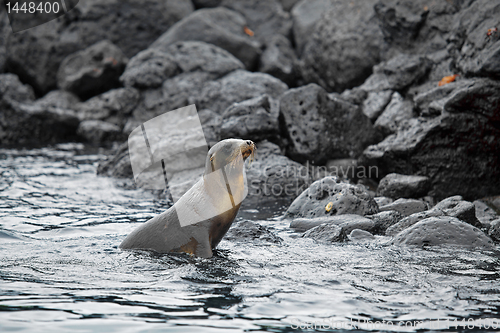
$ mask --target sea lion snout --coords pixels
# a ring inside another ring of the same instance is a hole
[[[252,155],[252,157],[256,149],[256,146],[254,142],[250,140],[246,140],[246,147],[241,147],[241,151],[243,158],[244,159],[245,159]]]

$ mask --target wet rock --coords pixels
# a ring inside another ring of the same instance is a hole
[[[389,60],[376,65],[373,69],[373,73],[359,88],[364,90],[377,92],[387,90],[395,90],[400,91],[417,82],[424,78],[432,67],[432,62],[427,57],[419,55],[399,54]]]
[[[296,198],[285,213],[286,218],[306,217],[307,218],[321,217],[331,215],[353,214],[362,215],[374,214],[378,212],[378,207],[374,200],[361,185],[353,185],[346,183],[341,183],[336,177],[326,177],[321,180],[316,181]]]
[[[403,218],[397,223],[394,224],[387,228],[385,234],[389,236],[394,236],[406,229],[423,220],[432,217],[446,216],[442,211],[436,209],[432,209],[421,212],[415,213]]]
[[[112,0],[104,2],[99,0],[88,0],[81,3],[62,18],[48,22],[44,24],[10,36],[7,45],[7,67],[10,72],[17,73],[23,80],[33,86],[38,93],[42,94],[56,87],[56,76],[59,65],[64,58],[97,42],[106,39],[118,46],[124,53],[129,58],[144,49],[176,22],[193,11],[193,4],[189,1],[175,0],[159,1],[147,0],[143,1],[133,0]]]
[[[382,34],[375,16],[374,8],[375,0],[359,0],[350,2],[336,1],[330,10],[325,10],[317,24],[312,35],[308,32],[306,36],[309,40],[305,46],[302,55],[302,75],[307,82],[313,82],[318,84],[329,91],[340,91],[360,84],[372,73],[372,67],[380,61],[382,48],[385,48]]]
[[[348,236],[349,240],[353,241],[354,242],[361,242],[370,241],[374,239],[375,238],[370,232],[363,230],[359,229],[355,229],[351,231],[351,232]]]
[[[256,67],[258,59],[261,53],[260,48],[260,44],[257,40],[253,39],[244,32],[244,27],[247,26],[247,22],[243,16],[232,10],[222,7],[217,7],[198,10],[178,22],[153,43],[150,48],[164,50],[170,45],[176,42],[194,40],[213,44],[231,53],[243,63],[247,69],[252,69]]]
[[[243,241],[247,242],[249,241],[253,242],[256,241],[270,243],[281,243],[283,240],[271,231],[267,227],[263,226],[259,223],[248,220],[243,220],[234,223],[224,237],[224,239],[231,241]]]
[[[425,246],[451,245],[465,247],[474,247],[489,250],[493,250],[493,241],[480,230],[454,217],[442,216],[444,217],[431,217],[423,220],[397,234],[392,243],[396,245]]]
[[[430,188],[430,181],[428,177],[421,176],[403,175],[392,173],[386,176],[381,180],[377,189],[377,195],[384,196],[396,199],[399,198],[419,198],[426,195]]]
[[[317,241],[324,242],[341,242],[345,240],[345,235],[342,231],[342,227],[338,225],[329,223],[325,223],[315,227],[311,229],[304,233],[302,237],[311,238]]]
[[[373,229],[374,222],[362,216],[350,214],[343,214],[345,215],[330,216],[328,222],[317,225],[307,230],[303,235],[303,237],[312,238],[319,241],[339,242],[345,240],[350,233],[354,230],[359,230],[368,231]],[[316,220],[315,218],[310,220]],[[301,226],[305,228],[305,225]]]
[[[492,221],[489,229],[488,234],[491,238],[498,242],[500,242],[500,219],[495,219],[497,220]]]
[[[500,217],[485,201],[481,200],[477,200],[473,202],[473,203],[475,207],[475,214],[477,218],[483,225],[487,225],[492,223],[492,222]]]
[[[304,161],[309,160],[322,165],[329,159],[351,157],[355,157],[360,154],[364,147],[371,142],[379,141],[379,134],[374,130],[370,121],[358,107],[339,98],[330,98],[326,92],[319,86],[314,83],[287,91],[280,100],[280,112],[282,116],[287,135],[291,138],[288,153],[294,160]]]
[[[289,36],[291,31],[292,23],[290,16],[290,14],[284,11],[279,0],[223,0],[221,5],[233,10],[244,16],[247,22],[248,26],[252,31],[254,35],[252,37],[262,42],[267,41],[277,35]]]
[[[408,216],[415,213],[421,212],[428,209],[428,204],[422,201],[414,199],[407,199],[401,198],[387,205],[379,207],[380,211],[387,211],[394,210],[398,212],[404,216]]]
[[[452,33],[450,38],[451,42],[450,48],[457,58],[457,67],[464,73],[469,76],[477,76],[500,77],[500,36],[498,32],[489,37],[487,35],[488,29],[496,27],[500,27],[500,4],[495,1],[473,2],[468,9],[460,12],[454,23]]]
[[[369,93],[367,97],[363,102],[362,108],[363,112],[370,120],[375,121],[385,109],[391,100],[393,94],[393,90],[383,90],[381,91],[374,91]]]
[[[118,47],[107,40],[103,40],[85,49],[77,52],[68,56],[61,62],[57,76],[58,85],[61,89],[73,92],[84,99],[107,91],[120,86],[119,79],[128,61],[128,59]]]
[[[392,203],[394,201],[393,199],[388,197],[383,197],[377,196],[375,197],[374,198],[375,202],[377,203],[379,207],[382,206]]]
[[[287,204],[293,200],[306,189],[309,182],[309,177],[307,168],[283,155],[277,145],[266,141],[256,143],[257,149],[255,156],[255,160],[248,165],[247,170],[247,174],[248,195],[242,204],[253,206],[264,204],[264,203],[277,201],[278,199],[283,200],[283,203]]]
[[[302,232],[309,230],[323,224],[334,224],[342,227],[342,230],[346,235],[350,233],[350,231],[356,228],[366,230],[373,230],[374,224],[371,220],[359,215],[353,214],[341,214],[339,215],[318,217],[314,218],[296,218],[292,220],[290,224],[290,228],[294,229],[295,231]]]
[[[123,84],[127,86],[133,86],[139,88],[155,88],[160,86],[165,80],[178,74],[183,73],[199,71],[211,74],[211,78],[215,79],[225,75],[234,70],[244,68],[243,64],[228,52],[216,46],[202,42],[196,41],[186,41],[174,43],[163,50],[150,48],[141,52],[131,59],[124,73],[120,79]]]
[[[296,66],[297,60],[294,51],[289,40],[285,37],[281,35],[276,35],[271,37],[266,44],[266,48],[262,54],[259,65],[259,72],[267,73],[279,79],[288,85],[291,86],[295,85],[298,75]]]
[[[107,92],[92,98],[82,103],[77,108],[79,120],[106,120],[123,126],[125,120],[130,114],[139,100],[139,92],[133,88],[119,88]]]
[[[222,122],[220,130],[221,139],[230,138],[252,138],[254,142],[270,139],[277,139],[279,135],[279,126],[278,122],[279,110],[279,102],[267,95],[263,95],[246,101],[235,103],[225,110],[222,116]]]
[[[200,94],[196,99],[197,107],[210,109],[218,113],[221,113],[232,104],[236,102],[241,102],[251,98],[266,94],[273,98],[277,98],[283,94],[288,88],[286,84],[279,80],[267,74],[261,73],[253,73],[243,70],[237,70],[230,73],[219,80],[207,82],[204,86]]]
[[[314,31],[317,23],[321,17],[328,9],[332,8],[333,4],[330,0],[301,0],[296,3],[291,12],[293,20],[293,33],[298,54],[300,55],[305,45],[310,38]]]
[[[388,211],[383,211],[373,215],[367,215],[366,217],[372,220],[374,224],[373,228],[371,232],[375,234],[386,235],[386,231],[391,227],[399,222],[403,217],[399,212],[394,210]]]
[[[118,178],[133,178],[133,173],[130,160],[128,142],[124,142],[124,143],[120,145],[116,152],[105,160],[99,163],[97,169],[97,174],[102,176],[106,176]]]
[[[390,102],[380,116],[379,116],[374,124],[375,128],[379,130],[386,135],[388,135],[396,132],[400,124],[405,120],[410,119],[414,116],[413,109],[413,105],[412,101],[408,100],[404,100],[402,96],[397,92],[393,93],[393,94]]]
[[[500,141],[495,139],[500,137],[499,117],[500,111],[499,90],[494,91],[497,84],[485,79],[475,79],[471,88],[461,88],[452,95],[444,108],[446,112],[436,118],[414,118],[402,123],[396,134],[388,136],[385,140],[376,145],[368,147],[359,161],[361,165],[377,165],[381,175],[389,173],[411,174],[427,176],[432,180],[433,189],[429,194],[440,199],[457,194],[470,198],[484,197],[496,194],[498,190],[496,184],[500,183],[500,154],[494,153],[500,151]],[[477,90],[473,87],[478,86]]]
[[[86,141],[95,144],[102,144],[106,142],[115,141],[121,141],[127,138],[122,134],[121,128],[114,124],[99,120],[85,120],[79,123],[77,130],[77,134],[81,137]]]

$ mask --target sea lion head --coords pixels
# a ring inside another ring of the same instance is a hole
[[[210,149],[207,155],[205,170],[205,175],[206,175],[219,169],[224,168],[229,165],[233,167],[242,166],[242,162],[250,156],[253,158],[256,147],[254,143],[250,140],[232,139],[227,139],[219,142]]]

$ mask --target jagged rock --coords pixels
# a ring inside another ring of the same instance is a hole
[[[430,189],[430,181],[428,177],[421,176],[403,175],[392,173],[386,176],[381,180],[377,189],[377,194],[395,199],[400,198],[417,198],[425,196]]]
[[[332,0],[300,0],[293,8],[291,12],[293,20],[293,33],[298,54],[300,55],[306,43],[310,38],[314,31],[317,23],[325,12],[333,6]]]
[[[24,102],[33,101],[35,97],[32,87],[26,84],[21,83],[17,75],[8,73],[4,74],[0,74],[0,106],[4,103],[9,101],[13,101]]]
[[[316,181],[296,198],[285,213],[286,218],[306,217],[311,218],[332,215],[352,214],[363,215],[374,214],[378,212],[378,207],[374,200],[361,185],[353,185],[346,183],[341,183],[336,177],[326,177]]]
[[[383,90],[381,91],[375,91],[369,92],[367,98],[364,100],[362,109],[364,114],[373,121],[375,121],[385,109],[391,100],[393,94],[393,90]]]
[[[238,12],[245,17],[249,28],[251,29],[254,34],[252,37],[257,39],[262,42],[267,41],[277,35],[289,36],[291,31],[292,23],[290,18],[290,14],[284,11],[281,4],[278,0],[223,0],[221,5]]]
[[[403,216],[408,216],[415,213],[421,212],[429,208],[428,204],[422,201],[413,199],[407,199],[401,198],[387,205],[379,207],[380,211],[389,211],[393,210],[399,212]]]
[[[280,243],[284,240],[277,236],[271,231],[266,227],[256,222],[248,220],[243,220],[233,223],[233,224],[224,237],[224,239],[231,241],[238,241],[253,242],[257,241],[259,242],[276,243]]]
[[[18,74],[23,80],[31,85],[41,94],[56,88],[56,76],[59,65],[64,58],[97,42],[106,39],[118,46],[124,53],[129,58],[144,49],[176,22],[193,11],[193,6],[190,1],[176,0],[157,1],[153,0],[110,0],[104,2],[100,0],[88,0],[81,2],[61,19],[54,20],[28,30],[10,35],[7,44],[7,61],[6,66],[8,71]]]
[[[285,205],[293,200],[306,189],[309,183],[309,177],[307,168],[283,155],[277,145],[266,141],[256,143],[257,149],[255,156],[255,160],[248,165],[246,174],[247,176],[248,194],[247,198],[243,201],[243,205],[252,206],[254,207],[266,203],[282,200]]]
[[[303,161],[310,160],[322,165],[329,159],[351,157],[355,157],[359,155],[365,146],[380,139],[379,133],[374,130],[370,121],[358,107],[339,98],[330,98],[326,92],[319,86],[314,83],[287,91],[280,100],[280,109],[287,135],[290,137],[290,142],[288,154],[295,160]]]
[[[451,245],[465,247],[474,247],[489,250],[494,249],[492,240],[477,228],[456,218],[447,216],[440,217],[431,217],[423,220],[397,234],[392,243],[396,245],[426,246]]]
[[[85,120],[79,123],[77,130],[77,134],[83,138],[88,142],[95,144],[100,144],[111,141],[120,141],[126,139],[122,133],[121,128],[114,124],[99,120]]]
[[[296,66],[297,60],[294,51],[289,40],[282,35],[277,35],[270,38],[266,44],[266,48],[262,54],[259,65],[259,72],[267,73],[279,79],[288,85],[291,86],[295,85],[298,75]]]
[[[279,126],[278,122],[279,110],[279,102],[271,98],[267,95],[263,95],[246,101],[235,103],[225,110],[222,116],[222,124],[220,130],[221,139],[230,138],[252,138],[253,141],[260,141],[268,139],[277,139],[279,135]]]
[[[493,209],[488,205],[486,200],[477,200],[473,202],[473,203],[475,207],[475,215],[477,218],[483,225],[487,225],[491,223],[499,218],[500,218],[499,214],[496,213],[494,209]]]
[[[257,64],[258,59],[261,53],[260,48],[260,44],[257,40],[253,39],[244,32],[244,27],[247,26],[247,22],[243,16],[232,10],[222,7],[208,8],[198,10],[178,22],[153,43],[150,48],[159,49],[165,51],[168,46],[176,42],[194,40],[213,44],[231,53],[243,63],[247,69],[253,69]]]
[[[294,229],[295,231],[302,232],[309,230],[323,224],[334,224],[342,227],[342,230],[346,235],[350,233],[350,231],[354,229],[373,230],[374,224],[371,220],[359,215],[353,214],[339,214],[341,215],[325,216],[313,218],[297,218],[292,220],[290,224],[290,228]]]
[[[404,100],[402,96],[397,92],[393,93],[393,94],[390,102],[382,113],[377,119],[374,124],[375,128],[379,130],[386,135],[388,135],[396,132],[400,124],[405,120],[410,119],[414,116],[413,111],[413,105],[412,101],[408,100]]]
[[[236,102],[241,102],[251,98],[266,94],[273,98],[277,98],[283,94],[288,88],[286,84],[279,80],[267,74],[261,73],[253,73],[243,70],[236,70],[218,80],[207,82],[204,86],[200,94],[196,99],[196,103],[199,108],[207,108],[218,113],[222,113],[227,107]]]
[[[500,242],[500,219],[495,219],[497,220],[492,221],[489,229],[488,234],[491,238],[498,242]]]
[[[66,57],[61,63],[57,75],[58,85],[61,89],[73,92],[84,99],[107,91],[120,86],[119,79],[128,61],[128,59],[118,47],[107,40],[104,40],[92,45],[85,49],[72,54]]]
[[[317,23],[313,34],[307,33],[308,41],[302,53],[302,75],[307,82],[313,82],[318,84],[329,91],[340,91],[360,84],[372,73],[372,67],[381,60],[381,51],[385,48],[382,34],[375,16],[374,8],[375,0],[358,0],[353,2],[335,1],[330,9],[325,11]]]
[[[127,86],[133,86],[139,88],[153,88],[160,87],[165,80],[181,73],[199,71],[211,74],[211,78],[215,79],[227,74],[234,70],[244,68],[243,64],[236,58],[228,52],[216,46],[202,42],[196,41],[185,41],[172,44],[162,50],[150,48],[141,52],[131,59],[124,73],[120,79],[123,84]]]
[[[426,76],[430,69],[431,69],[432,63],[427,57],[419,55],[399,54],[389,60],[376,65],[373,69],[373,74],[358,88],[371,92],[378,92],[386,90],[395,90],[400,91],[417,82]]]
[[[378,234],[385,235],[387,230],[392,226],[398,223],[403,217],[399,212],[394,210],[388,211],[383,211],[373,215],[367,215],[366,217],[370,219],[374,222],[374,226],[371,232],[374,234]]]
[[[349,240],[353,241],[354,242],[363,242],[372,240],[375,238],[370,232],[363,230],[359,229],[355,229],[351,231],[351,232],[348,236]]]

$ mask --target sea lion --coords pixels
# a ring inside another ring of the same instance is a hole
[[[160,253],[177,252],[184,252],[206,258],[212,257],[212,251],[219,243],[230,227],[247,192],[244,174],[244,160],[255,153],[255,145],[251,140],[228,139],[219,142],[210,149],[207,155],[204,174],[200,180],[194,185],[170,208],[161,214],[151,219],[136,229],[125,238],[119,247],[123,249],[135,249],[152,250]]]

